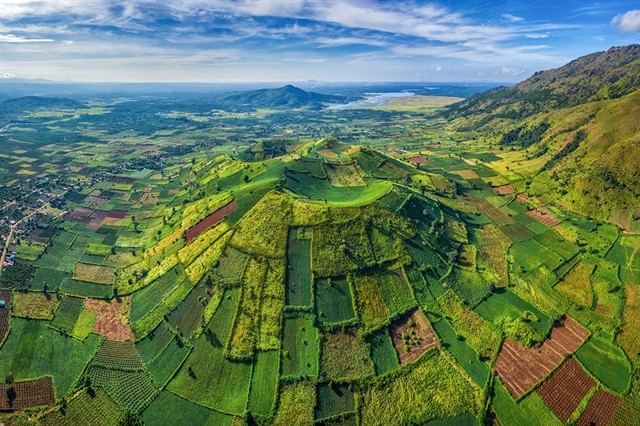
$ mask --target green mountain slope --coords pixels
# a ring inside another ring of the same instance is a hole
[[[467,100],[453,106],[449,111],[449,117],[454,119],[464,117],[464,123],[459,123],[462,127],[472,128],[483,127],[489,130],[495,125],[532,116],[536,113],[574,106],[593,101],[619,98],[637,89],[640,85],[640,45],[635,44],[623,47],[613,47],[606,51],[583,56],[559,68],[535,73],[532,77],[512,87],[501,87],[473,96]]]
[[[480,130],[503,149],[523,150],[521,155],[508,156],[515,164],[502,164],[516,174],[512,178],[526,181],[531,194],[547,196],[565,207],[586,215],[617,223],[624,228],[635,207],[640,206],[640,173],[637,166],[640,162],[640,90],[640,45],[629,45],[581,57],[560,68],[539,73],[511,88],[498,88],[471,98],[452,107],[448,112],[454,126],[461,131]]]

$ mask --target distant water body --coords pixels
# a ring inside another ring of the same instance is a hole
[[[380,106],[387,104],[387,99],[391,98],[410,97],[415,96],[415,92],[386,92],[384,93],[365,93],[366,98],[344,104],[334,105],[328,107],[327,110],[338,110],[351,109],[363,107]]]

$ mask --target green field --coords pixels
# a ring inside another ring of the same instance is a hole
[[[61,331],[62,333],[71,334],[73,331],[77,320],[83,308],[84,304],[83,300],[75,297],[65,297],[60,302],[55,312],[54,317],[50,324],[51,327]]]
[[[623,351],[606,338],[593,335],[576,353],[575,356],[590,373],[606,386],[617,393],[624,394],[627,390],[630,384],[631,374],[631,367]]]
[[[312,292],[313,280],[311,272],[311,262],[310,258],[311,250],[311,240],[298,238],[298,228],[290,228],[287,243],[287,275],[286,298],[286,304],[292,306],[311,306],[312,302]]]
[[[285,318],[284,322],[282,338],[281,367],[281,374],[286,377],[289,376],[295,377],[304,376],[317,376],[319,368],[319,336],[318,331],[314,326],[313,317],[307,315],[290,318]]]
[[[62,398],[68,394],[99,346],[101,338],[96,335],[91,335],[81,342],[74,339],[66,338],[58,332],[48,327],[46,321],[30,320],[14,318],[11,323],[12,329],[0,352],[0,374],[6,376],[7,372],[12,372],[16,380],[26,380],[47,375],[53,378],[55,393],[57,398]]]
[[[367,336],[367,342],[371,349],[371,358],[374,364],[376,375],[382,375],[398,368],[399,364],[397,353],[387,329],[381,329]]]
[[[519,297],[511,291],[507,290],[497,290],[487,299],[474,308],[474,311],[487,320],[495,324],[502,318],[509,317],[513,319],[522,317],[523,313],[528,311],[534,314],[537,319],[528,323],[542,335],[546,336],[550,330],[552,325],[552,319],[530,303]]]
[[[279,369],[280,365],[280,355],[279,351],[269,351],[267,352],[258,352],[256,356],[256,360],[254,365],[249,396],[248,409],[252,414],[268,418],[273,412],[277,398]]]
[[[316,310],[319,320],[324,324],[332,324],[347,321],[355,318],[355,315],[350,287],[348,281],[343,277],[339,278],[334,278],[316,279],[315,283],[316,305]]]
[[[233,425],[233,417],[201,406],[193,403],[166,390],[161,392],[154,402],[147,407],[142,414],[142,419],[146,424],[161,425],[169,426],[182,424],[187,425],[212,425],[229,426]]]
[[[479,360],[478,355],[464,339],[460,339],[456,332],[449,322],[443,319],[432,324],[435,331],[440,339],[443,348],[450,352],[459,364],[479,386],[483,387],[489,378],[489,369],[487,365]]]
[[[354,395],[347,386],[334,384],[320,384],[317,388],[317,406],[315,412],[315,419],[320,420],[355,411],[355,402]]]
[[[169,382],[167,389],[182,397],[201,405],[224,413],[240,415],[245,411],[247,404],[251,379],[252,365],[244,362],[234,362],[227,360],[224,356],[224,346],[229,336],[232,321],[239,298],[239,288],[225,292],[225,296],[206,330],[195,342],[194,348],[174,378]],[[218,383],[218,386],[210,386],[211,383]]]
[[[535,391],[517,403],[511,396],[505,387],[496,379],[494,382],[494,388],[491,408],[503,426],[536,426],[542,424],[552,426],[558,426],[562,424],[558,419],[547,407],[545,403]]]

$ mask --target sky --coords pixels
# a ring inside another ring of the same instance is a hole
[[[597,2],[585,0],[509,0],[499,1],[465,0],[421,1],[359,0],[0,0],[0,76],[65,81],[110,82],[286,82],[311,80],[357,82],[514,82],[523,80],[536,71],[558,67],[579,56],[617,46],[640,43],[640,0],[604,0]]]

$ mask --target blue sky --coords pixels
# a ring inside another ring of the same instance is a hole
[[[640,43],[640,0],[605,0],[598,2],[568,0],[444,1],[338,0],[125,0],[0,0],[0,75],[54,80],[140,82],[277,82],[309,80],[346,81],[512,82],[522,80],[536,71],[559,66],[579,56],[618,45]]]

